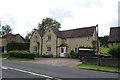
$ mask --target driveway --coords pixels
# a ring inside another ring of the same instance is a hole
[[[66,67],[76,67],[77,64],[81,64],[80,60],[79,59],[75,59],[63,58],[37,58],[33,61],[29,61],[29,62],[42,64],[46,64],[55,66]]]

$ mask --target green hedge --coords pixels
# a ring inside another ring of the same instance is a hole
[[[30,45],[31,44],[27,42],[25,43],[21,43],[13,41],[12,41],[8,43],[7,44],[7,52],[8,52],[12,50],[29,50]]]
[[[119,58],[120,60],[120,45],[115,45],[111,47],[110,46],[108,53],[114,57],[115,58]]]
[[[31,53],[29,53],[21,51],[13,50],[14,51],[9,51],[8,53],[9,57],[13,57],[22,58],[28,58],[33,59],[37,56],[35,54]]]

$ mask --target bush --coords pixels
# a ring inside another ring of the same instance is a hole
[[[30,44],[31,43],[25,42],[27,43],[23,43],[12,41],[8,43],[7,44],[7,52],[11,51],[12,50],[29,50]]]
[[[8,53],[10,58],[11,57],[23,58],[27,58],[34,59],[35,58],[35,54],[31,53],[29,53],[21,51],[13,50],[14,51],[9,51]]]
[[[73,58],[78,58],[78,53],[75,53],[73,49],[70,53],[70,57]]]
[[[108,53],[114,57],[115,58],[119,58],[120,60],[120,45],[115,45],[111,47],[110,46]]]

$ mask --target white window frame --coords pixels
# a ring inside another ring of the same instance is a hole
[[[47,40],[51,40],[52,38],[52,36],[47,36]]]
[[[52,47],[51,46],[47,46],[47,52],[51,52],[52,51]]]
[[[74,48],[74,52],[78,53],[78,48]]]

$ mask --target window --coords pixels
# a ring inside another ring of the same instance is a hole
[[[51,47],[47,47],[47,52],[51,52]]]
[[[88,40],[90,40],[89,36],[87,39]]]
[[[38,47],[34,46],[34,52],[37,52],[37,48]]]
[[[51,40],[51,36],[48,36],[48,40]]]
[[[61,48],[61,53],[64,53],[64,48]]]
[[[74,52],[77,53],[78,53],[78,48],[74,48]]]

